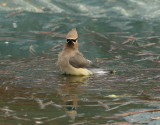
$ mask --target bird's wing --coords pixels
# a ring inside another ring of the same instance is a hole
[[[86,67],[93,64],[92,63],[91,61],[86,59],[81,53],[77,53],[72,57],[70,58],[69,62],[73,67],[78,68],[82,68]]]

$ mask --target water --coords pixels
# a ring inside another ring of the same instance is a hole
[[[159,101],[160,75],[160,38],[159,34],[160,24],[159,25],[160,17],[159,12],[160,4],[158,0],[149,1],[127,0],[118,1],[112,0],[89,1],[75,0],[69,0],[65,1],[61,0],[17,0],[11,1],[1,0],[0,5],[0,81],[0,124],[11,125],[23,124],[21,125],[43,124],[47,125],[68,124],[74,125],[81,124],[148,124],[160,124],[159,120],[150,120],[159,116],[160,112],[148,112],[125,116],[116,116],[128,112],[134,112],[146,110],[160,109]],[[94,62],[98,66],[104,69],[116,69],[116,74],[95,75],[88,77],[62,76],[59,70],[56,66],[57,56],[65,43],[65,34],[74,27],[77,28],[79,36],[79,49],[86,57]]]

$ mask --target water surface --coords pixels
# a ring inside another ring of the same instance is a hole
[[[160,77],[160,37],[159,32],[160,26],[159,22],[160,18],[159,12],[160,4],[157,0],[150,1],[126,0],[121,1],[109,0],[92,1],[72,0],[62,1],[64,0],[17,0],[11,1],[1,0],[0,5],[0,83],[0,124],[8,125],[19,124],[27,125],[42,124],[50,125],[65,124],[77,125],[86,124],[137,124],[160,124],[159,120],[150,119],[159,117],[160,113],[155,111],[140,113],[134,115],[120,116],[121,114],[129,112],[136,112],[146,110],[154,110],[160,109],[159,101]],[[111,74],[95,75],[88,77],[84,77],[66,76],[62,75],[55,64],[57,60],[57,55],[62,49],[65,42],[65,36],[68,31],[76,27],[79,35],[79,49],[86,57],[94,62],[98,66],[104,69],[113,69],[117,71],[116,74]]]

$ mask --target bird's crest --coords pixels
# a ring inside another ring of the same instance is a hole
[[[66,37],[68,39],[77,39],[78,37],[77,31],[76,28],[74,28],[70,31],[69,32]]]

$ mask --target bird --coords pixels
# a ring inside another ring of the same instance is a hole
[[[70,31],[69,31],[66,37],[66,43],[62,51],[59,53],[58,58],[57,64],[60,68],[60,70],[61,70],[63,74],[69,75],[84,76],[92,75],[94,73],[92,72],[88,69],[87,68],[88,66],[92,66],[93,65],[92,61],[89,60],[85,58],[83,54],[79,51],[78,46],[78,34],[76,28],[74,28]]]
[[[83,54],[79,51],[78,46],[78,34],[76,28],[74,28],[70,31],[69,31],[66,37],[66,43],[63,49],[58,55],[58,59],[57,64],[60,68],[63,74],[68,75],[85,76],[87,76],[95,74],[102,74],[100,75],[111,73],[111,74],[115,74],[117,72],[114,70],[105,70],[94,65],[93,62],[85,58]]]

